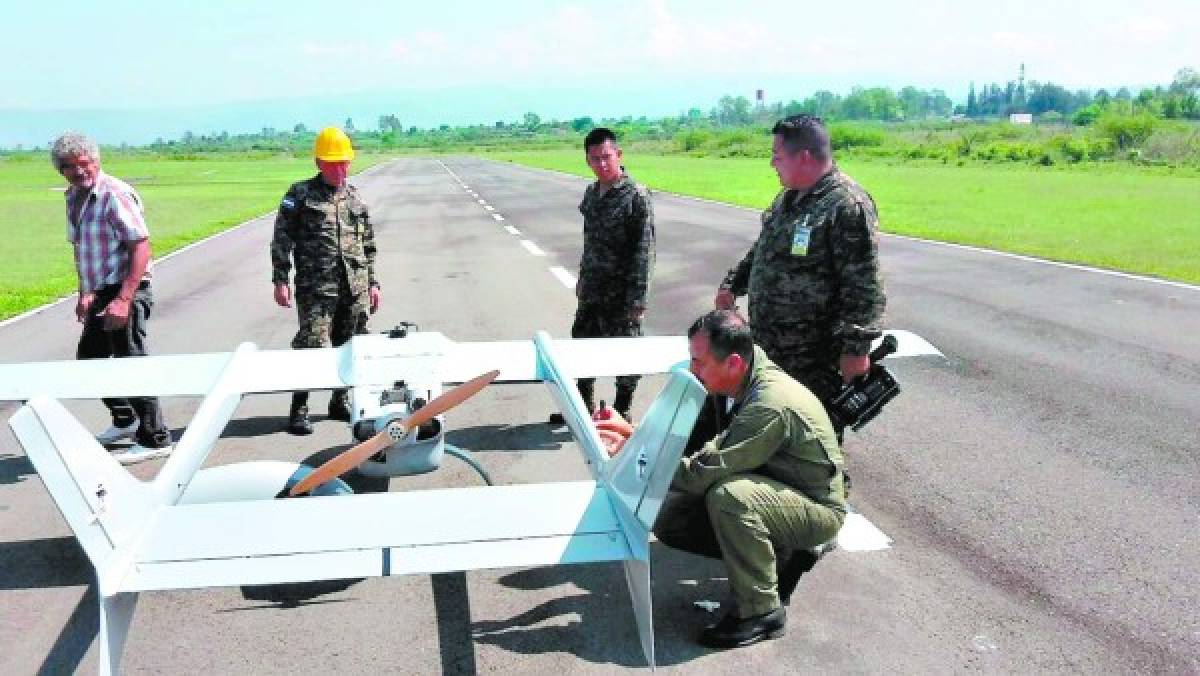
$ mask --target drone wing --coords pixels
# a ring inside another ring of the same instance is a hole
[[[687,339],[682,336],[656,336],[633,338],[561,339],[552,341],[558,365],[574,377],[606,377],[627,374],[651,374],[668,372],[672,366],[688,358]],[[441,373],[445,383],[463,382],[483,371],[499,367],[501,372],[496,382],[541,382],[549,379],[540,363],[532,340],[517,341],[461,342],[451,344]]]
[[[38,395],[61,399],[85,399],[128,396],[200,396],[209,392],[231,359],[232,353],[203,353],[197,354],[136,357],[90,360],[0,364],[0,400],[28,400]],[[236,387],[244,393],[330,388],[345,386],[339,370],[345,356],[344,350],[331,348],[306,350],[253,350],[253,358],[240,361],[236,378]]]

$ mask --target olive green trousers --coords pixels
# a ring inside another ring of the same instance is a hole
[[[671,491],[665,499],[653,530],[659,541],[670,547],[709,557],[722,559],[726,565],[738,617],[745,618],[766,613],[781,606],[777,591],[776,552],[815,547],[834,538],[846,518],[842,512],[813,501],[797,489],[762,475],[748,473],[735,475],[715,483],[703,497]]]

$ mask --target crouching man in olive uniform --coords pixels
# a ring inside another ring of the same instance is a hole
[[[753,341],[745,320],[733,311],[714,311],[698,319],[689,330],[690,370],[710,392],[734,399],[729,426],[693,455],[682,459],[653,531],[664,545],[725,561],[735,606],[721,621],[701,632],[700,643],[713,648],[734,648],[783,635],[786,618],[785,608],[801,574],[807,571],[843,525],[846,511],[841,452],[834,429],[821,402],[806,388],[775,365]],[[610,454],[617,454],[632,428],[608,409],[595,414]]]

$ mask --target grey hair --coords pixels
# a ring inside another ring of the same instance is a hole
[[[51,150],[51,160],[56,170],[60,170],[64,161],[73,157],[86,155],[96,161],[100,161],[100,153],[98,145],[89,137],[79,132],[67,131],[56,139]]]

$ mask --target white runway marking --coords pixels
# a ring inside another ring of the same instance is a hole
[[[1200,291],[1200,286],[1176,281],[1160,279],[1141,275],[1097,268],[1085,265],[1043,259],[1025,255],[999,251],[961,244],[946,242],[942,242],[921,238],[883,232],[884,236],[930,244],[935,244],[985,254],[990,254],[1019,260],[1027,262],[1052,266],[1086,272],[1092,272],[1136,281],[1149,282],[1179,288]]]
[[[492,216],[496,221],[503,221],[504,217],[497,213],[493,213]]]
[[[576,278],[564,268],[560,266],[554,266],[549,268],[550,272],[567,288],[573,290],[576,285]]]
[[[505,226],[505,230],[510,234],[515,236],[519,236],[521,234],[519,230],[515,227],[511,226]]]
[[[482,205],[486,205],[486,201],[483,199],[478,199],[477,202]]]
[[[494,211],[494,207],[493,207],[490,205],[484,205],[484,208],[488,211]]]
[[[542,250],[533,242],[526,239],[522,239],[521,244],[529,253],[535,256],[541,257],[547,254]]]
[[[892,540],[860,513],[848,513],[843,526],[837,536],[838,547],[844,550],[853,552],[882,550],[890,547]]]
[[[443,162],[439,159],[437,162],[454,180],[462,185],[463,183],[462,179]]]

